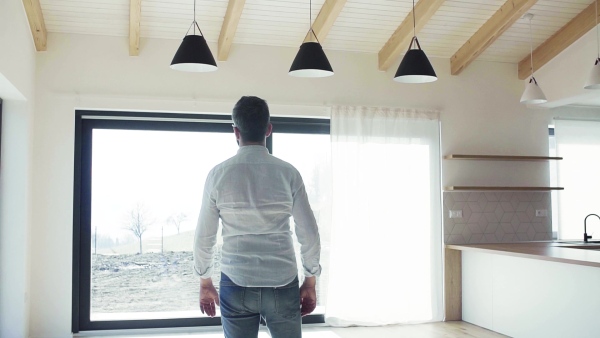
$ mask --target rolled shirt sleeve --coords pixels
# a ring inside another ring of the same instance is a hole
[[[295,229],[298,240],[301,245],[301,256],[304,273],[306,277],[319,276],[321,272],[320,259],[320,253],[321,249],[319,232],[317,223],[310,205],[305,187],[299,174],[298,175],[298,187],[293,194],[293,206],[292,213],[295,223]]]
[[[201,208],[195,233],[194,244],[194,269],[196,274],[203,278],[211,278],[213,271],[213,252],[217,239],[217,235],[219,220],[219,211],[216,204],[216,200],[212,194],[212,171],[207,178],[204,189]]]

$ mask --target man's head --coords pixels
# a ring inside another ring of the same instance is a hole
[[[258,143],[263,142],[270,132],[271,127],[269,110],[266,101],[260,98],[253,96],[244,96],[238,101],[233,109],[232,118],[234,125],[238,130],[242,141],[246,143]]]

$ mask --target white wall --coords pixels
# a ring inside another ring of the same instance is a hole
[[[74,107],[118,109],[228,113],[235,102],[241,95],[256,95],[268,99],[274,115],[288,114],[321,116],[326,113],[325,107],[338,104],[436,109],[441,110],[442,130],[442,154],[459,153],[534,155],[546,155],[548,151],[547,128],[554,112],[529,109],[518,103],[525,84],[516,77],[517,65],[498,63],[475,62],[459,76],[450,76],[449,60],[433,59],[433,64],[440,78],[436,83],[421,85],[399,84],[391,81],[397,64],[387,72],[377,72],[377,55],[326,51],[336,73],[334,77],[321,79],[303,79],[288,77],[287,72],[298,49],[233,45],[229,61],[219,63],[220,68],[216,73],[200,74],[182,73],[170,70],[168,66],[180,41],[142,39],[140,57],[128,57],[128,38],[49,34],[48,51],[37,56],[35,137],[33,155],[33,213],[31,237],[31,303],[31,336],[36,337],[69,337],[71,316],[71,268],[74,113]],[[507,184],[548,185],[548,163],[483,163],[443,161],[443,185]],[[566,108],[561,114],[587,114]]]
[[[24,90],[31,94],[33,72],[31,67],[34,57],[34,46],[25,12],[23,6],[22,1],[14,0],[2,0],[0,3],[0,41],[2,44],[2,51],[0,54],[0,73],[16,88],[24,94]]]
[[[0,6],[0,98],[4,99],[3,107],[1,163],[0,170],[0,337],[28,337],[29,322],[28,303],[29,267],[29,237],[31,201],[30,187],[31,183],[32,129],[33,118],[35,57],[33,43],[22,2],[17,0],[1,0]]]

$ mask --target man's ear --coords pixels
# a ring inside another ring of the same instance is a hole
[[[241,138],[240,130],[236,127],[234,126],[233,128],[234,134],[236,138],[238,141],[238,143]]]
[[[273,126],[272,125],[270,122],[267,127],[266,135],[264,136],[269,137],[271,135]]]

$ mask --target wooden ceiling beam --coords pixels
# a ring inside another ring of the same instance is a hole
[[[129,34],[129,56],[139,56],[140,32],[141,10],[141,0],[130,0],[130,11]]]
[[[233,40],[236,33],[237,27],[240,20],[243,9],[245,5],[245,0],[229,0],[229,1],[226,13],[222,26],[218,42],[218,48],[217,59],[220,61],[226,61],[228,57]]]
[[[444,0],[419,0],[414,8],[416,20],[415,28],[413,31],[413,12],[412,10],[398,27],[378,53],[378,66],[380,71],[385,71],[397,60],[400,55],[408,50],[412,37],[420,31],[437,11],[444,2]]]
[[[595,1],[574,18],[550,37],[533,51],[533,64],[535,70],[539,69],[568,47],[577,40],[596,26]],[[531,75],[531,62],[529,54],[521,60],[518,65],[518,76],[522,81]]]
[[[46,51],[47,47],[47,32],[40,3],[39,0],[22,0],[27,15],[35,46],[37,51]]]
[[[451,58],[451,75],[459,75],[466,67],[480,55],[491,45],[509,28],[529,10],[538,0],[507,0],[500,8]]]
[[[326,0],[321,9],[318,15],[312,24],[312,29],[320,42],[324,41],[328,34],[331,28],[337,19],[341,11],[346,4],[346,0]],[[309,31],[305,37],[304,42],[314,41],[313,34]]]

